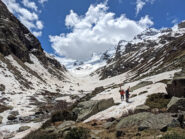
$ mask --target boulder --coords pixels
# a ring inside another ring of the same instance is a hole
[[[28,126],[21,126],[18,131],[18,132],[22,132],[27,130],[31,128]]]
[[[77,107],[74,108],[73,111],[74,112],[77,114],[78,114],[78,121],[82,121],[97,113],[106,109],[114,105],[114,103],[113,98],[109,98],[111,99],[95,100],[85,101],[78,104]]]
[[[170,116],[172,115],[168,114],[165,114],[161,113],[161,114],[154,115],[147,119],[146,119],[143,121],[142,122],[139,126],[138,128],[139,130],[146,129],[157,129],[162,131],[166,131],[168,126],[170,126],[171,125],[174,118]]]
[[[167,130],[168,127],[171,126],[174,119],[169,113],[153,114],[154,113],[144,112],[142,113],[140,113],[129,116],[122,119],[121,120],[116,126],[116,129],[129,128],[134,127],[138,127],[138,129],[139,131],[147,129],[152,129],[164,131]],[[176,126],[179,126],[179,124],[176,124]]]
[[[0,125],[2,123],[3,117],[0,116]]]
[[[154,115],[154,114],[147,112],[142,112],[144,113],[140,113],[129,116],[124,118],[119,121],[121,122],[118,122],[117,126],[116,124],[116,129],[126,128],[128,127],[139,126],[144,120],[148,119]]]
[[[6,118],[9,120],[13,120],[17,119],[17,117],[13,115],[10,115]]]
[[[5,91],[5,86],[2,84],[0,84],[0,91]]]
[[[177,75],[181,77],[177,77],[172,80],[174,81],[172,81],[167,84],[167,88],[166,89],[169,96],[171,97],[175,96],[176,97],[185,97],[185,90],[184,92],[185,88],[185,77],[182,75]]]
[[[185,111],[185,98],[181,98],[173,97],[172,98],[167,106],[167,110],[170,112],[175,112],[173,113],[180,111],[178,110],[183,111]]]
[[[135,108],[135,113],[144,112],[146,112],[150,110],[150,107],[146,105],[140,105]]]

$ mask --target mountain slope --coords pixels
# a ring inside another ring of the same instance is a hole
[[[107,77],[111,77],[116,76],[128,71],[133,72],[136,74],[134,78],[139,77],[137,78],[142,78],[141,76],[153,75],[164,72],[164,71],[168,71],[180,68],[183,64],[182,63],[184,60],[184,55],[185,49],[184,51],[185,43],[185,30],[184,26],[181,26],[185,23],[182,23],[178,26],[176,26],[171,29],[163,29],[159,31],[157,30],[151,29],[147,30],[141,34],[137,35],[132,41],[118,45],[117,49],[121,46],[122,51],[118,51],[116,52],[114,57],[110,59],[109,60],[108,64],[104,67],[96,71],[99,75],[100,75],[101,79],[106,79]]]

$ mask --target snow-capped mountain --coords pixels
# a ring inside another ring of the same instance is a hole
[[[176,25],[171,29],[163,29],[159,30],[153,29],[149,29],[138,35],[131,41],[127,42],[123,41],[118,44],[117,49],[113,58],[109,59],[109,61],[107,65],[96,71],[100,76],[101,79],[106,79],[104,78],[116,76],[125,72],[130,71],[135,72],[136,76],[134,77],[140,77],[148,75],[152,75],[166,71],[168,71],[179,68],[181,64],[180,59],[181,57],[183,60],[184,44],[185,37],[184,36],[185,32],[185,28],[181,25],[185,23],[184,22],[182,24]]]

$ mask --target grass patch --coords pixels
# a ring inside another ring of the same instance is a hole
[[[170,99],[168,95],[163,93],[157,93],[159,94],[155,94],[149,95],[145,103],[145,105],[149,106],[151,108],[160,108],[158,109],[166,108],[168,104],[170,101]]]

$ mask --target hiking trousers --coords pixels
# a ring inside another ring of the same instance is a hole
[[[124,95],[121,95],[121,99],[123,102],[124,98]]]

